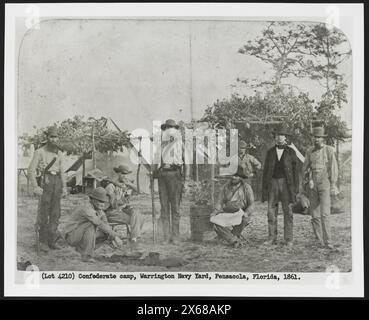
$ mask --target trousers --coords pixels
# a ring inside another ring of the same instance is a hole
[[[225,227],[214,224],[214,230],[220,238],[226,240],[229,244],[233,244],[238,241],[239,237],[240,237],[243,230],[249,223],[250,219],[249,215],[248,217],[243,216],[242,219],[241,224],[231,227]]]
[[[330,183],[327,177],[324,179],[314,179],[314,188],[309,190],[310,209],[311,219],[312,224],[314,233],[317,239],[323,244],[328,244],[331,242],[330,219],[331,202],[330,193]]]
[[[141,214],[137,210],[133,210],[131,207],[126,207],[128,208],[106,210],[106,214],[109,223],[113,223],[124,224],[128,225],[130,230],[130,235],[131,239],[137,239],[140,235],[141,234],[142,222],[143,222]]]
[[[61,206],[62,184],[60,176],[56,175],[46,174],[44,179],[43,188],[43,192],[40,199],[38,209],[37,220],[36,222],[39,227],[39,238],[40,242],[45,243],[51,245],[55,244],[59,236],[58,229],[59,221],[61,213]]]
[[[85,222],[79,226],[74,230],[65,235],[65,239],[70,246],[74,247],[80,253],[82,257],[93,257],[96,245],[101,244],[106,240],[107,240],[108,236],[100,230],[94,225],[90,222]]]
[[[269,240],[277,241],[278,203],[281,200],[284,216],[284,239],[286,242],[293,241],[293,214],[292,210],[289,205],[289,192],[285,177],[280,179],[271,179],[271,187],[268,196],[268,226]]]
[[[161,171],[158,177],[159,195],[161,207],[161,219],[162,223],[164,240],[175,239],[179,239],[179,230],[180,216],[179,211],[180,201],[182,190],[182,177],[180,171],[176,170],[177,171]]]

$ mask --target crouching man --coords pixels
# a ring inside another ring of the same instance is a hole
[[[253,210],[254,196],[251,186],[244,180],[248,178],[244,174],[243,168],[239,166],[237,171],[226,184],[221,191],[217,204],[210,220],[214,225],[214,229],[219,238],[223,239],[235,248],[241,247],[241,234],[243,230],[250,222],[250,216]]]
[[[108,198],[106,192],[103,188],[98,187],[89,195],[90,201],[74,209],[64,229],[64,234],[66,242],[80,253],[83,261],[89,262],[93,262],[94,252],[96,244],[100,244],[106,240],[113,240],[118,246],[122,245],[122,241],[119,236],[109,225],[104,211]]]

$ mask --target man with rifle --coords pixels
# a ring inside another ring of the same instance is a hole
[[[40,250],[47,252],[51,249],[61,249],[57,242],[59,237],[58,228],[59,220],[61,212],[61,198],[67,194],[66,181],[65,175],[64,160],[63,154],[57,144],[58,139],[58,135],[56,127],[50,127],[46,133],[46,143],[34,152],[33,158],[29,166],[28,171],[29,178],[34,194],[40,197],[37,218],[35,227],[38,234],[38,241],[37,245]],[[41,186],[38,185],[36,177],[36,170],[41,171]]]
[[[189,181],[189,173],[188,166],[184,163],[185,155],[185,151],[181,132],[174,120],[168,119],[161,127],[162,132],[161,137],[161,145],[158,150],[160,165],[155,165],[154,174],[158,179],[159,194],[161,207],[161,219],[163,228],[164,242],[169,243],[178,244],[179,238],[179,227],[180,217],[179,208],[185,181]]]

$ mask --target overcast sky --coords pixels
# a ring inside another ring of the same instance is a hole
[[[198,21],[90,20],[75,20],[51,20],[42,22],[39,29],[26,32],[21,20],[18,22],[17,37],[19,49],[18,116],[18,133],[33,132],[33,126],[43,127],[76,115],[112,117],[122,129],[130,131],[137,128],[144,128],[151,131],[153,119],[164,121],[169,118],[181,120],[199,119],[203,114],[205,108],[217,100],[229,97],[234,92],[243,93],[242,88],[233,86],[237,77],[252,78],[268,74],[266,65],[253,57],[237,53],[238,49],[249,40],[253,40],[259,35],[266,24],[262,22]],[[349,86],[348,92],[349,103],[341,113],[351,127],[351,59],[342,68]],[[321,94],[320,88],[311,81],[293,82],[300,86],[314,98],[318,98]],[[194,111],[191,115],[191,103]]]

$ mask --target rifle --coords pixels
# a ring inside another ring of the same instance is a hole
[[[152,173],[150,175],[150,189],[151,193],[152,207],[152,216],[153,234],[153,242],[155,245],[156,241],[156,233],[155,216],[155,211],[154,194],[154,179]]]
[[[41,197],[39,197],[37,212],[37,216],[35,225],[34,226],[35,233],[36,247],[36,253],[38,257],[40,254],[40,236],[39,231],[40,233],[40,227],[38,219],[40,214],[40,211]]]

